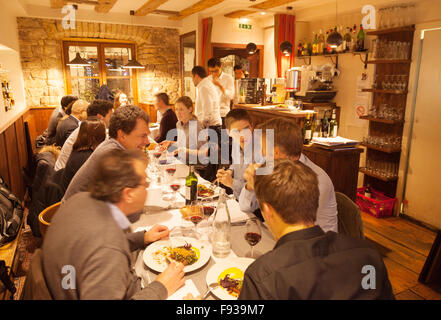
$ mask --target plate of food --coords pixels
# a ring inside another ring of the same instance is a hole
[[[206,198],[215,196],[216,193],[214,189],[213,189],[209,186],[201,184],[198,184],[198,188],[197,193],[198,193],[198,197],[202,198]],[[218,191],[217,194],[218,196]]]
[[[184,264],[184,272],[190,272],[198,269],[204,266],[209,260],[211,256],[211,247],[210,245],[197,240],[193,238],[183,237],[177,237],[172,239],[158,241],[151,244],[145,249],[143,256],[144,263],[153,270],[159,272],[163,272],[171,261],[180,262]]]
[[[213,283],[219,283],[218,287],[211,292],[221,300],[236,300],[238,297],[242,288],[245,271],[251,263],[255,261],[254,259],[236,257],[238,258],[233,258],[214,264],[209,270],[206,277],[207,286]]]
[[[149,123],[149,128],[158,128],[160,125],[157,123]]]

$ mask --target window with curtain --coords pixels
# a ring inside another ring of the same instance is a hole
[[[137,80],[137,70],[121,68],[131,59],[135,51],[135,45],[130,43],[102,42],[90,41],[63,41],[64,68],[66,80],[66,94],[72,94],[88,101],[94,100],[99,88],[105,83],[113,93],[121,91],[126,94],[130,103],[138,103]],[[75,67],[66,65],[78,54],[90,64],[86,66]]]

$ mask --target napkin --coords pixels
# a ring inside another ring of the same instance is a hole
[[[244,221],[250,218],[254,217],[255,216],[251,213],[246,213],[240,210],[240,206],[238,202],[234,199],[231,199],[227,200],[227,205],[229,210],[231,221],[232,223]]]
[[[188,294],[190,293],[194,296],[192,297],[196,297],[201,294],[200,293],[192,280],[185,280],[185,285],[178,290],[166,300],[183,300],[183,298]]]

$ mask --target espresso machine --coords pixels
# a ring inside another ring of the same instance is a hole
[[[307,66],[303,66],[299,68],[301,72],[302,76],[300,86],[300,90],[295,93],[295,98],[303,101],[312,102],[326,102],[332,100],[335,96],[337,92],[334,88],[333,82],[333,78],[335,71],[334,66],[327,64],[313,67],[311,65]]]

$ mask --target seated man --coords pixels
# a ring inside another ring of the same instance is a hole
[[[276,118],[267,121],[257,127],[262,130],[262,153],[266,158],[266,130],[273,130],[274,134],[274,142],[273,155],[274,159],[278,159],[283,158],[301,162],[312,169],[318,176],[320,196],[316,224],[320,226],[325,232],[330,231],[338,232],[338,226],[337,207],[334,188],[331,180],[324,170],[315,164],[302,153],[303,143],[303,139],[301,130],[293,121],[282,118]],[[247,183],[242,189],[239,199],[239,203],[242,211],[249,212],[255,212],[259,207],[253,191],[253,182],[256,168],[259,166],[253,163],[245,170],[244,177]]]
[[[130,105],[118,108],[112,115],[110,119],[109,130],[109,138],[100,144],[75,175],[71,181],[62,200],[62,205],[71,197],[77,193],[88,190],[88,186],[91,181],[96,170],[101,166],[100,159],[103,154],[115,149],[124,150],[141,150],[148,143],[149,127],[149,117],[143,110],[135,106]],[[145,233],[142,231],[128,234],[131,250],[135,250],[143,248],[146,243]]]
[[[232,189],[234,195],[238,200],[242,189],[247,184],[243,176],[246,169],[252,162],[252,132],[253,130],[252,121],[247,111],[240,109],[233,109],[226,115],[225,122],[227,132],[230,137],[232,137],[233,143],[232,154],[233,162],[228,170],[220,169],[217,173],[217,177],[220,183],[227,187]],[[247,156],[244,155],[244,150],[246,149]],[[236,149],[239,145],[239,150]]]
[[[184,273],[182,264],[171,263],[165,271],[143,289],[141,289],[140,279],[134,274],[129,244],[125,235],[131,225],[127,217],[143,208],[147,194],[146,188],[148,185],[146,173],[147,157],[139,151],[112,150],[99,159],[101,166],[97,166],[91,181],[89,192],[81,192],[72,197],[59,209],[51,222],[42,247],[42,257],[43,273],[50,295],[57,300],[79,300],[102,299],[108,300],[135,299],[165,299],[184,284]],[[155,225],[146,233],[150,243],[168,237],[169,232],[166,227]]]
[[[241,300],[283,300],[306,299],[310,300],[335,299],[343,300],[350,299],[394,299],[386,268],[379,253],[365,240],[344,236],[331,231],[326,233],[318,226],[314,226],[319,200],[319,192],[317,176],[312,169],[298,161],[294,162],[287,159],[275,160],[273,172],[267,175],[255,175],[254,189],[265,221],[276,242],[274,249],[260,257],[248,267],[245,273],[243,285],[239,298]]]
[[[70,95],[67,95],[62,98],[60,102],[60,107],[56,108],[51,114],[47,130],[45,132],[47,136],[46,141],[46,145],[51,145],[55,143],[55,138],[58,122],[66,115],[65,111],[68,105],[72,102],[78,100],[78,97]]]
[[[158,135],[155,139],[156,142],[159,143],[166,140],[167,134],[171,129],[176,129],[176,124],[178,120],[176,115],[174,111],[170,108],[168,95],[165,93],[160,93],[155,96],[155,103],[154,105],[159,114],[161,115],[160,120],[160,131]]]
[[[74,102],[72,106],[71,114],[65,119],[60,121],[56,130],[55,143],[57,146],[62,147],[67,139],[74,130],[79,127],[79,123],[87,118],[87,113],[86,115],[87,108],[89,104],[87,101],[79,99]]]
[[[107,129],[109,126],[110,117],[113,113],[113,105],[111,102],[104,100],[94,100],[87,108],[87,117],[97,117],[103,120]],[[55,170],[57,171],[65,167],[71,153],[73,145],[77,139],[80,128],[78,127],[71,133],[66,141],[65,141],[55,165]]]

